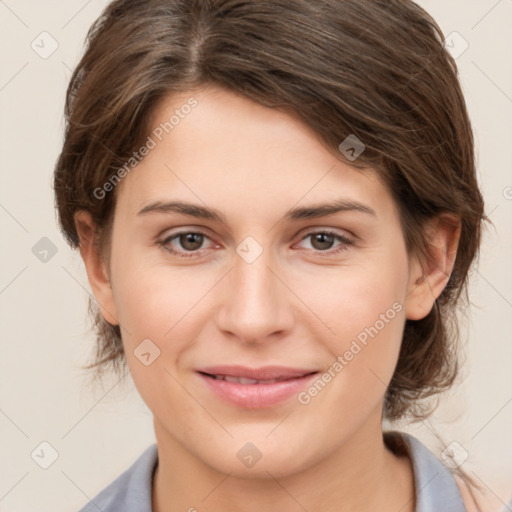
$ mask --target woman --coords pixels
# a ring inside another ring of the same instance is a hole
[[[55,169],[55,190],[61,227],[70,244],[80,250],[97,303],[98,371],[127,364],[137,388],[153,415],[156,441],[135,464],[84,507],[82,511],[257,510],[374,510],[411,512],[476,510],[468,477],[454,475],[415,438],[397,431],[383,432],[382,421],[429,416],[428,397],[450,387],[458,373],[453,332],[454,313],[479,246],[484,203],[476,182],[472,133],[454,62],[443,46],[443,36],[434,21],[412,1],[286,0],[243,2],[239,0],[119,0],[111,3],[90,31],[87,51],[73,74],[66,99],[67,128],[63,149]]]

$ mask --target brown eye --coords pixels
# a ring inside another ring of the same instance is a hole
[[[304,237],[301,241],[310,240],[308,249],[329,255],[335,254],[346,249],[354,244],[352,240],[345,236],[331,231],[319,231],[310,233]]]
[[[323,250],[327,250],[331,248],[335,240],[334,236],[328,233],[315,233],[311,235],[311,244],[315,249],[323,251]]]
[[[195,256],[199,257],[203,251],[209,248],[205,243],[210,240],[208,236],[200,232],[183,231],[171,235],[158,242],[159,245],[172,254],[181,257],[191,257]],[[211,243],[210,248],[216,244]]]
[[[204,238],[203,234],[197,233],[186,233],[178,235],[179,244],[180,242],[181,247],[188,251],[194,251],[200,248],[203,242]]]

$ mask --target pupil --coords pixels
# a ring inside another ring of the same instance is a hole
[[[315,242],[319,242],[320,247],[315,247],[318,249],[327,249],[331,246],[333,241],[331,235],[324,233],[316,233],[313,239]]]
[[[189,250],[193,250],[197,249],[201,246],[202,242],[203,235],[196,233],[189,233],[180,236],[180,242],[183,248]]]

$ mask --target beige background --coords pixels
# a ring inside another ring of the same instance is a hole
[[[104,389],[92,388],[80,366],[86,361],[93,345],[86,318],[88,285],[81,261],[65,244],[56,226],[51,183],[53,166],[62,141],[64,95],[70,73],[78,61],[86,31],[106,3],[102,0],[35,1],[0,0],[0,42],[2,50],[0,70],[1,152],[0,226],[1,230],[0,300],[2,341],[0,403],[1,460],[0,487],[0,511],[76,511],[130,465],[153,439],[151,415],[130,382],[106,381]],[[470,46],[457,59],[476,135],[480,178],[486,201],[486,210],[495,226],[487,231],[479,267],[472,279],[470,319],[462,333],[465,341],[465,380],[448,395],[433,420],[402,428],[416,435],[438,455],[444,447],[432,435],[433,430],[440,433],[446,445],[456,440],[469,454],[462,466],[495,497],[491,507],[498,509],[512,492],[512,141],[511,0],[424,0],[420,3],[435,17],[446,35],[456,31],[463,39],[454,39],[455,50],[463,49],[464,39]],[[58,251],[43,263],[32,251],[42,237],[47,237]],[[36,464],[50,461],[51,448],[39,445],[46,440],[59,455],[47,470]],[[47,57],[54,44],[59,47]]]

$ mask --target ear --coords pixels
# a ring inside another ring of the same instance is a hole
[[[79,245],[80,253],[85,265],[90,285],[94,296],[100,308],[101,314],[108,323],[112,325],[119,325],[107,266],[104,260],[97,242],[96,227],[92,219],[90,212],[83,210],[79,210],[74,215],[75,224],[79,238]]]
[[[409,286],[406,304],[406,318],[412,320],[419,320],[427,316],[433,308],[435,300],[439,297],[449,280],[455,260],[460,236],[460,220],[457,216],[449,214],[443,214],[427,222],[426,231],[428,243],[429,256],[425,262],[416,257],[411,258]]]

